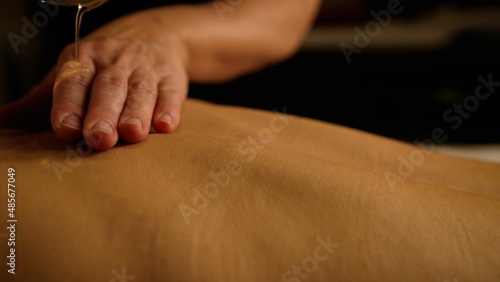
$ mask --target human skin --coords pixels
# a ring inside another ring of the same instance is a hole
[[[142,142],[153,129],[160,134],[174,131],[181,118],[181,106],[187,95],[189,82],[218,83],[227,81],[285,59],[295,53],[316,16],[320,1],[316,0],[289,1],[285,0],[245,0],[232,10],[223,14],[214,7],[214,3],[191,5],[175,5],[139,11],[111,22],[82,39],[78,62],[74,60],[74,46],[70,45],[61,54],[57,63],[40,84],[36,85],[28,95],[0,111],[0,123],[6,126],[32,126],[49,117],[55,134],[67,140],[76,140],[83,137],[93,148],[103,150],[112,148],[120,139],[130,143]]]
[[[0,137],[1,181],[6,184],[8,166],[16,169],[16,219],[16,275],[7,274],[6,268],[7,244],[0,244],[2,281],[120,281],[116,275],[126,281],[463,281],[498,281],[500,277],[500,224],[500,165],[455,157],[429,151],[423,164],[416,167],[414,173],[391,186],[384,175],[388,171],[398,174],[399,156],[408,156],[422,148],[353,129],[290,115],[219,105],[188,99],[183,105],[183,119],[178,129],[170,135],[154,134],[139,144],[119,144],[115,149],[102,152],[89,150],[80,143],[66,143],[51,131],[23,134],[8,134]],[[2,206],[6,206],[6,193],[0,193]],[[2,212],[0,219],[5,224],[7,213]]]

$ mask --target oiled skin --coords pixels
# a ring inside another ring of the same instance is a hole
[[[16,275],[7,274],[6,257],[8,253],[5,239],[1,239],[1,281],[141,281],[454,281],[500,281],[500,165],[456,158],[432,152],[425,154],[425,163],[415,167],[414,173],[389,186],[387,171],[399,176],[400,156],[406,158],[420,148],[348,128],[292,116],[188,100],[184,106],[182,124],[173,134],[151,134],[144,142],[134,145],[123,145],[104,152],[84,153],[82,143],[69,145],[50,132],[0,136],[1,183],[7,183],[7,168],[14,167],[16,171]],[[1,190],[2,222],[7,226],[7,192]],[[207,193],[213,197],[200,198],[198,191]],[[322,247],[321,241],[330,244],[328,249]]]

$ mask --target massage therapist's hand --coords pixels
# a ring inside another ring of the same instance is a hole
[[[64,139],[75,140],[83,137],[94,149],[108,149],[114,146],[120,138],[129,143],[140,142],[146,138],[152,125],[157,132],[164,133],[173,131],[179,123],[181,105],[187,94],[187,85],[188,81],[185,66],[185,51],[178,38],[172,34],[154,29],[160,26],[146,12],[118,20],[105,26],[82,40],[79,55],[79,61],[74,61],[74,45],[69,46],[60,54],[59,61],[43,81],[32,90],[27,97],[10,106],[13,115],[32,115],[29,110],[38,107],[39,116],[50,113],[51,124],[56,134]]]
[[[296,52],[315,18],[320,2],[316,0],[289,1],[285,0],[249,0],[231,3],[238,6],[228,10],[212,3],[168,6],[136,12],[111,22],[82,39],[78,62],[74,57],[74,46],[68,46],[60,55],[58,61],[46,77],[27,95],[20,100],[0,110],[0,124],[25,126],[39,123],[50,115],[50,122],[57,135],[68,140],[76,140],[83,137],[92,148],[103,150],[112,148],[120,139],[126,142],[135,143],[144,140],[152,128],[161,133],[173,132],[180,122],[182,102],[187,98],[188,82],[211,83],[224,82],[288,58]]]

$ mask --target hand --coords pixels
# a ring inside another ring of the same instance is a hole
[[[0,111],[0,123],[22,123],[32,125],[39,122],[51,112],[51,124],[57,135],[71,140],[83,137],[94,149],[111,149],[120,138],[127,142],[140,142],[146,138],[152,126],[158,132],[170,132],[176,128],[180,119],[181,106],[187,95],[188,82],[209,83],[220,83],[257,70],[290,57],[298,49],[320,6],[320,0],[291,1],[281,0],[252,0],[240,5],[224,20],[220,16],[219,10],[211,3],[184,5],[174,5],[137,12],[107,24],[82,40],[78,63],[73,59],[73,46],[69,46],[61,54],[58,62],[43,81],[24,98]]]
[[[101,150],[112,148],[117,142],[119,138],[130,143],[144,141],[152,127],[159,133],[167,133],[172,131],[179,125],[181,106],[187,95],[188,81],[185,65],[185,50],[174,34],[161,29],[153,12],[145,11],[114,21],[82,39],[79,54],[79,61],[74,61],[74,45],[67,46],[60,55],[58,62],[44,79],[24,98],[4,108],[0,114],[0,121],[6,125],[21,126],[32,125],[50,114],[51,125],[58,136],[68,140],[76,140],[83,137],[93,148]]]

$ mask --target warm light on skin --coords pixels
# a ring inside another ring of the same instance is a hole
[[[458,281],[493,281],[498,274],[500,246],[496,243],[500,228],[497,223],[500,210],[500,165],[452,157],[435,152],[404,181],[390,189],[383,173],[398,166],[398,156],[406,156],[415,150],[415,146],[340,126],[294,116],[188,100],[185,105],[184,120],[177,131],[169,135],[152,134],[144,142],[133,145],[122,144],[111,150],[96,153],[83,143],[69,143],[61,140],[50,131],[22,135],[0,136],[0,153],[4,166],[15,164],[18,189],[16,240],[16,276],[10,277],[6,271],[0,273],[1,281],[94,281],[97,276],[106,281],[122,278],[157,281],[365,281],[442,281],[456,277]],[[187,223],[178,207],[183,203],[196,210]],[[204,203],[197,190],[211,201]],[[0,221],[5,222],[7,213],[0,213]],[[276,131],[272,138],[267,134],[273,127]]]

